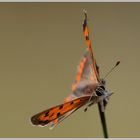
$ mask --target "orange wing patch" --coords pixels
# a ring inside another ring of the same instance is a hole
[[[77,74],[76,79],[76,83],[72,85],[72,90],[73,92],[76,88],[78,84],[81,79],[84,68],[86,60],[86,56],[85,58],[84,56],[80,64],[78,73]],[[66,101],[69,101],[69,99],[66,99]]]
[[[81,79],[81,76],[83,72],[84,66],[86,61],[86,57],[83,57],[82,62],[81,60],[79,71],[76,78],[76,79],[78,83]]]
[[[42,125],[42,126],[46,125],[51,122],[54,121],[54,123],[57,123],[58,122],[58,118],[64,115],[68,112],[76,108],[79,108],[85,104],[87,104],[85,103],[89,100],[89,96],[85,96],[87,97],[82,97],[69,102],[67,102],[63,104],[56,106],[42,112],[35,115],[31,118],[31,122],[35,125]]]

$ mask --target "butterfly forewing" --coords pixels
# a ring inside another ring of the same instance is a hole
[[[87,49],[89,53],[92,60],[92,64],[94,75],[96,76],[96,80],[99,82],[100,81],[99,76],[99,67],[98,67],[95,59],[93,55],[93,52],[91,46],[91,42],[89,36],[89,32],[87,22],[87,14],[85,11],[85,17],[83,25],[83,29],[84,35],[86,42]]]
[[[93,83],[98,83],[96,78],[96,74],[95,76],[92,68],[92,62],[89,54],[86,50],[86,52],[82,59],[80,63],[76,77],[75,83],[72,85],[72,91],[74,91],[77,87],[79,83],[80,85],[80,82],[85,81],[89,81],[87,82],[91,81]]]
[[[56,119],[50,123],[50,129],[52,129],[58,125],[59,124],[65,119],[73,113],[78,109],[80,108],[79,106],[79,108],[75,108],[72,110],[68,112]]]
[[[83,29],[84,35],[86,42],[87,50],[80,63],[76,77],[75,83],[73,85],[72,83],[72,88],[73,94],[72,94],[65,99],[66,101],[67,102],[71,100],[76,99],[78,97],[83,96],[83,93],[80,94],[78,90],[78,94],[76,93],[78,88],[83,88],[92,83],[92,84],[96,85],[100,82],[99,75],[99,68],[93,55],[92,49],[91,46],[91,42],[89,38],[89,34],[87,22],[87,16],[85,12],[85,19],[83,25]]]
[[[57,118],[61,117],[67,113],[74,109],[77,109],[86,104],[89,98],[89,96],[85,96],[85,97],[78,98],[69,102],[67,102],[63,104],[56,106],[42,112],[35,115],[31,118],[31,122],[35,125],[42,125],[42,126],[46,125],[51,122],[56,120]]]

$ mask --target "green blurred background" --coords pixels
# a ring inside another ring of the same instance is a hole
[[[140,58],[140,3],[0,3],[0,108],[1,112],[0,121],[0,137],[103,137],[102,130],[97,105],[93,106],[85,113],[83,108],[76,112],[53,130],[49,130],[47,126],[43,128],[31,125],[30,121],[30,117],[35,114],[54,105],[62,103],[67,96],[71,93],[71,84],[74,83],[77,67],[84,53],[86,48],[82,30],[82,23],[84,18],[83,9],[87,9],[90,34],[94,55],[100,68],[101,77],[103,77],[118,60],[122,61],[120,65],[107,79],[107,89],[115,93],[111,98],[106,110],[106,116],[108,127],[110,137],[140,137],[140,84],[139,86]]]

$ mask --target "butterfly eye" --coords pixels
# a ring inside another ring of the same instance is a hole
[[[104,86],[99,86],[98,88],[97,86],[96,93],[97,96],[102,96],[103,94],[104,89],[105,90]]]
[[[103,95],[102,92],[101,92],[97,90],[96,91],[96,95],[98,96],[102,96]]]

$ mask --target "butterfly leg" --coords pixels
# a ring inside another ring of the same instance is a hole
[[[84,110],[84,112],[86,112],[88,108],[89,107],[93,105],[94,103],[93,102],[89,104],[88,105]]]
[[[93,102],[92,103],[90,103],[91,100],[94,94],[94,92],[91,95],[87,103],[88,105],[86,105],[86,108],[84,109],[84,112],[86,112],[89,106],[91,106],[93,104]],[[89,102],[90,104],[88,104]],[[91,105],[90,105],[91,104]]]

